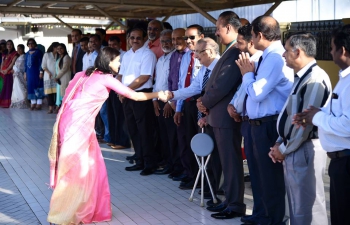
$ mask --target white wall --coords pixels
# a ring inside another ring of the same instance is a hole
[[[25,46],[25,51],[29,50],[28,49],[26,45],[27,39],[30,38],[34,38],[38,44],[45,46],[46,51],[53,41],[54,42],[64,43],[67,47],[67,49],[69,53],[70,54],[72,50],[72,44],[68,44],[68,39],[67,35],[71,33],[71,29],[62,27],[60,28],[56,28],[56,27],[52,29],[43,28],[39,28],[39,31],[36,33],[29,33],[22,37],[21,31],[19,30],[8,28],[5,27],[5,31],[0,31],[0,39],[11,40],[14,42],[15,46],[19,44],[24,44]]]
[[[297,22],[308,21],[331,20],[336,20],[350,17],[350,0],[298,0],[296,1],[285,1],[281,3],[273,13],[273,15],[278,21],[283,22]]]

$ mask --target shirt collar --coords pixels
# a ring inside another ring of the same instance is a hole
[[[153,46],[156,47],[160,46],[160,38],[159,38],[154,41],[149,40],[149,43],[151,43],[150,46],[153,47]]]
[[[250,61],[254,62],[259,60],[259,59],[263,52],[259,50],[257,52],[253,54],[250,58]]]
[[[343,78],[350,74],[350,66],[348,67],[344,70],[340,70],[339,72],[339,76],[342,78]]]
[[[211,72],[213,70],[216,64],[220,58],[219,54],[218,56],[217,54],[215,58],[213,61],[209,66],[207,69],[209,69]]]
[[[300,78],[304,75],[307,70],[314,64],[316,63],[316,60],[313,60],[310,62],[295,74]]]
[[[266,48],[263,52],[262,57],[265,58],[267,54],[271,52],[271,51],[280,47],[280,45],[283,49],[282,43],[281,45],[281,41],[275,41],[271,43],[269,47]]]

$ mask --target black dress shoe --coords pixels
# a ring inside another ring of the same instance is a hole
[[[152,174],[156,171],[155,170],[154,168],[146,168],[142,170],[140,174],[140,175],[145,176]]]
[[[181,178],[181,183],[179,184],[186,184],[191,181],[193,181],[193,184],[195,180],[193,179],[195,178],[185,177],[182,179]]]
[[[135,154],[131,156],[127,156],[126,159],[127,160],[135,160],[136,159],[136,155]]]
[[[184,178],[188,176],[184,174],[182,174],[178,176],[175,176],[171,179],[174,181],[180,181]]]
[[[206,202],[206,204],[209,208],[210,207],[223,203],[222,202],[220,199],[216,198],[217,199],[217,203],[214,203],[212,198],[211,200],[210,200]]]
[[[245,215],[244,213],[240,213],[233,211],[230,209],[226,208],[226,209],[218,213],[213,214],[210,216],[216,219],[231,219],[237,217],[241,217]]]
[[[183,190],[192,190],[194,186],[195,180],[193,179],[192,178],[189,182],[185,183],[181,182],[179,188]],[[196,188],[199,188],[200,186],[199,182],[198,181]]]
[[[259,224],[257,223],[253,220],[254,219],[250,217],[252,216],[246,217],[248,216],[245,216],[241,217],[241,222],[242,222],[246,225],[250,224],[252,225]]]
[[[127,171],[136,171],[143,170],[144,167],[140,165],[133,165],[135,166],[125,167],[126,172]]]
[[[170,174],[171,173],[171,169],[168,167],[163,168],[165,169],[156,170],[154,173],[154,174],[161,175]]]
[[[171,172],[168,176],[168,178],[173,179],[173,177],[176,177],[182,175],[182,172],[178,171],[175,171]]]
[[[210,206],[206,208],[208,211],[215,212],[220,212],[227,208],[226,204],[224,203],[219,203],[221,204],[216,204],[212,206]]]

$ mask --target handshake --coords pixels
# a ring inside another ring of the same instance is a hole
[[[172,92],[167,90],[166,91],[162,91],[158,92],[158,99],[164,102],[166,102],[173,98],[174,97]]]

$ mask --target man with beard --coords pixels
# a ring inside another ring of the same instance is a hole
[[[140,102],[135,101],[119,96],[120,99],[123,104],[124,114],[125,115],[128,129],[135,151],[137,160],[136,165],[124,168],[128,171],[133,171],[142,170],[140,174],[145,176],[151,174],[155,171],[156,165],[154,159],[153,137],[154,115],[152,100]],[[146,34],[141,28],[132,28],[129,38],[132,48],[124,54],[123,59],[119,73],[118,78],[123,84],[136,91],[141,92],[152,92],[152,78],[156,62],[156,57],[154,53],[143,45]]]
[[[252,137],[251,136],[249,120],[247,113],[243,106],[247,97],[246,92],[244,88],[239,88],[227,108],[229,115],[234,118],[236,122],[242,122],[241,127],[241,132],[244,139],[244,149],[248,164],[249,171],[255,171],[257,164],[253,155]],[[259,59],[263,52],[255,49],[251,33],[252,29],[252,25],[248,24],[238,29],[237,44],[237,48],[242,52],[248,52],[250,56],[250,61],[257,66]],[[262,208],[261,206],[262,202],[260,197],[256,197],[261,195],[259,188],[254,188],[258,185],[257,180],[253,173],[250,178],[252,189],[254,206],[252,216],[247,216],[242,219],[246,222],[255,221],[250,218],[254,218],[261,213]]]
[[[153,51],[157,58],[157,59],[163,55],[163,53],[160,41],[160,34],[164,28],[163,27],[163,23],[158,20],[153,20],[151,21],[150,21],[147,28],[148,38],[144,45],[147,46],[148,46],[149,49]]]
[[[161,144],[161,153],[165,164],[164,168],[157,170],[154,174],[168,174],[173,171],[177,171],[181,165],[179,158],[176,130],[176,126],[173,121],[174,110],[172,108],[169,102],[165,103],[157,99],[153,99],[153,104],[156,117],[157,117],[159,129],[159,136]],[[156,67],[156,74],[155,83],[153,88],[153,92],[157,91],[166,90],[168,89],[168,83],[170,60],[171,57],[174,52],[174,48],[171,37],[172,30],[163,30],[160,35],[160,40],[162,49],[164,53],[158,60]]]

